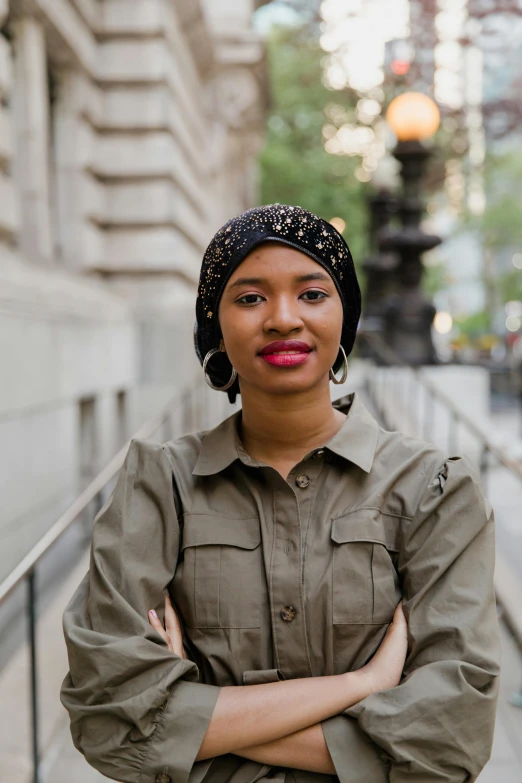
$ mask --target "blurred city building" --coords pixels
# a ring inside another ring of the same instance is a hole
[[[199,368],[192,347],[193,309],[201,257],[211,236],[227,218],[257,203],[257,163],[268,102],[263,45],[251,22],[258,0],[0,0],[0,492],[2,496],[0,578],[10,571],[87,482],[151,413]]]

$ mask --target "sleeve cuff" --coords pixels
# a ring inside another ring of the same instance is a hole
[[[363,780],[370,780],[374,783],[388,783],[388,765],[382,751],[360,728],[356,720],[341,714],[328,719],[321,723],[326,743],[340,783],[359,783]]]
[[[190,783],[201,781],[212,763],[212,759],[196,762],[195,760],[204,738],[221,688],[216,686],[179,680],[172,688],[162,714],[153,733],[139,777],[140,783],[155,783],[160,780],[164,783],[188,783],[190,776]]]
[[[249,685],[262,684],[276,682],[285,680],[284,675],[277,669],[271,669],[267,670],[248,670],[243,672],[243,685]]]

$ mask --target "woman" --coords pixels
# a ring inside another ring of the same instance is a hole
[[[242,409],[208,432],[198,432],[161,445],[133,440],[113,495],[98,516],[94,528],[90,569],[63,615],[70,667],[60,696],[69,713],[74,744],[101,773],[127,783],[252,782],[257,781],[376,783],[383,781],[474,781],[490,755],[497,693],[498,633],[493,589],[494,523],[476,471],[466,458],[445,456],[430,444],[381,430],[356,393],[331,404],[329,381],[344,381],[360,313],[360,293],[349,248],[333,226],[300,207],[276,204],[249,210],[227,222],[213,238],[203,259],[196,311],[195,347],[210,386],[227,391],[232,402],[241,391]]]

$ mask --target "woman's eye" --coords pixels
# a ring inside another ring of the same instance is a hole
[[[258,303],[258,301],[264,299],[258,294],[247,294],[236,301],[241,304],[245,304],[249,305]]]
[[[310,290],[303,293],[302,296],[303,298],[308,297],[307,301],[317,301],[320,299],[326,298],[328,295],[322,291],[316,290]]]

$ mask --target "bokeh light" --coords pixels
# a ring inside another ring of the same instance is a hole
[[[328,115],[336,128],[335,134],[328,123],[323,130],[326,151],[335,155],[356,156],[362,158],[361,166],[356,169],[356,178],[362,182],[370,182],[373,172],[379,171],[379,163],[386,153],[387,126],[382,116],[382,106],[385,96],[384,92],[386,45],[391,41],[408,38],[410,5],[409,0],[375,0],[323,0],[320,9],[322,19],[320,44],[326,55],[323,59],[324,72],[323,79],[325,85],[332,90],[354,89],[359,95],[355,116],[342,118]]]
[[[386,120],[395,133],[399,141],[424,140],[434,135],[440,126],[440,112],[434,101],[425,94],[417,92],[408,92],[400,95],[391,102],[386,113]]]
[[[506,329],[510,332],[517,332],[522,325],[522,319],[517,316],[508,316],[506,319]]]
[[[346,223],[342,218],[338,217],[334,217],[329,221],[332,226],[340,233],[342,234],[344,231],[346,227]]]
[[[513,300],[505,303],[505,311],[507,316],[512,317],[518,317],[518,318],[522,317],[522,302],[517,300]]]
[[[453,318],[449,312],[440,311],[436,315],[434,321],[434,327],[436,331],[440,334],[447,334],[452,331],[453,323]]]

